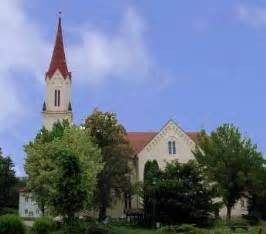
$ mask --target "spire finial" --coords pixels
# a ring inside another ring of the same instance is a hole
[[[60,28],[61,26],[61,18],[62,12],[60,10],[58,13]]]

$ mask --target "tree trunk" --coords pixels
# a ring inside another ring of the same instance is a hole
[[[229,221],[231,220],[231,211],[232,207],[231,206],[227,206],[227,211],[226,220]]]
[[[99,210],[99,218],[98,218],[101,223],[104,219],[105,219],[107,215],[106,214],[107,210],[105,206],[101,206]]]
[[[42,212],[41,216],[45,216],[45,204],[43,201],[41,204],[40,210],[41,208],[41,214]]]

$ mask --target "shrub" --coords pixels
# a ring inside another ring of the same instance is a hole
[[[195,234],[204,234],[207,232],[203,229],[200,229],[193,226],[194,225],[185,224],[181,224],[183,225],[179,225],[165,226],[161,228],[160,228],[158,232],[164,234],[176,234],[180,233]]]
[[[0,234],[25,234],[26,230],[24,225],[22,221],[19,216],[8,214],[6,215],[0,216]]]
[[[87,228],[86,232],[84,233],[89,234],[111,234],[111,230],[110,227],[107,226],[102,224],[90,223]]]
[[[51,218],[47,217],[42,217],[37,219],[36,219],[31,230],[31,233],[34,234],[49,234],[50,232],[55,230],[56,226],[56,225],[55,221]]]
[[[5,208],[0,209],[0,215],[11,214],[17,215],[18,214],[18,210],[17,209],[5,207]]]

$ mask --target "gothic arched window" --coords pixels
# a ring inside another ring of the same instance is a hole
[[[174,141],[168,141],[168,150],[169,154],[176,154],[176,142]]]
[[[55,93],[55,100],[54,98],[55,102],[55,106],[58,106],[59,108],[60,104],[60,90],[57,90],[56,88]]]

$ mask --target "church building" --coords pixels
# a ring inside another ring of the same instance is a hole
[[[187,132],[177,125],[173,120],[169,120],[159,131],[149,132],[128,132],[127,137],[134,151],[130,161],[131,167],[133,168],[131,178],[133,182],[143,181],[145,163],[149,160],[156,160],[162,169],[168,162],[175,160],[184,163],[194,158],[192,151],[195,147],[195,142],[198,132]],[[72,123],[73,117],[71,102],[71,90],[72,76],[68,69],[64,48],[63,36],[61,18],[59,18],[55,44],[50,65],[45,76],[45,96],[42,110],[43,126],[49,130],[51,130],[54,123],[66,119]],[[19,214],[23,217],[37,217],[41,214],[37,206],[31,198],[31,194],[23,189],[20,193],[19,208]],[[141,200],[138,196],[134,196],[130,201],[117,201],[112,208],[108,210],[108,214],[114,218],[119,218],[123,216],[126,209],[141,209],[142,205]],[[232,216],[240,216],[247,213],[247,205],[242,201],[238,202],[232,212]],[[221,209],[220,216],[225,216],[225,209]]]

